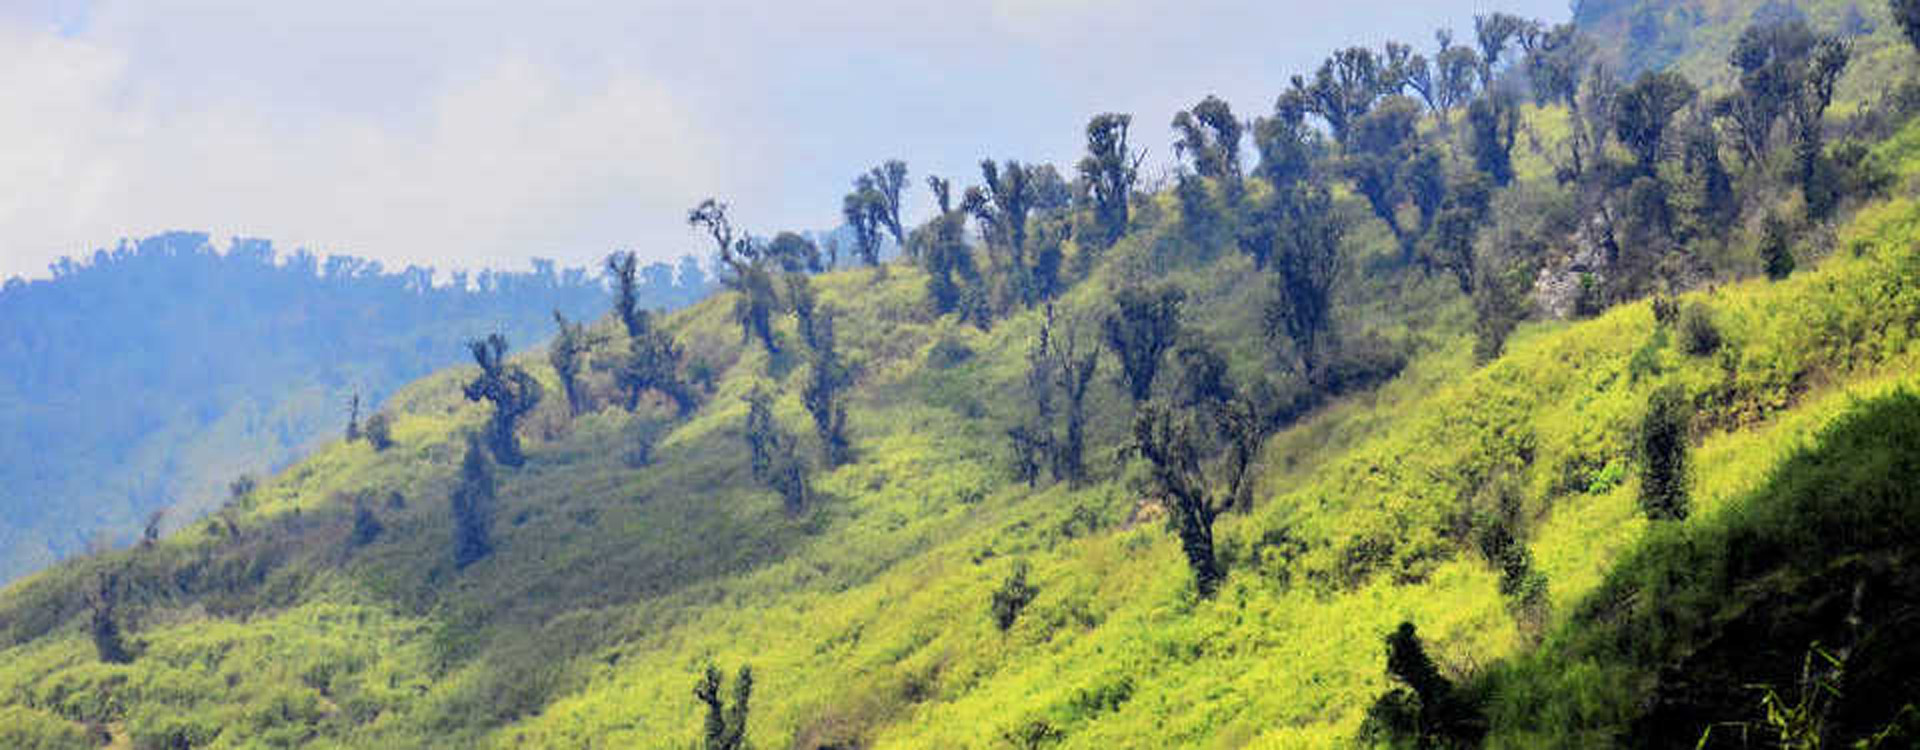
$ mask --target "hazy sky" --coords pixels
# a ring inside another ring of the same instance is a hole
[[[709,194],[733,202],[738,222],[759,235],[785,228],[831,228],[851,177],[886,157],[907,159],[921,209],[929,170],[971,185],[984,156],[1071,165],[1081,147],[1085,121],[1102,110],[1134,114],[1134,139],[1157,165],[1167,157],[1171,114],[1212,92],[1227,98],[1243,118],[1266,113],[1290,74],[1307,71],[1333,47],[1403,39],[1430,53],[1434,28],[1451,25],[1469,38],[1472,14],[1495,9],[1563,21],[1566,0],[1246,0],[916,0],[543,2],[163,0],[0,0],[0,276],[44,276],[50,259],[171,228],[271,238],[285,250],[295,246],[440,267],[524,267],[533,255],[584,265],[618,247],[658,259],[706,249],[683,223],[685,209]]]

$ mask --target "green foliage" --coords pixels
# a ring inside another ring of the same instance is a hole
[[[1091,195],[1100,232],[1098,241],[1101,246],[1111,246],[1126,232],[1129,216],[1129,205],[1138,173],[1138,165],[1144,154],[1135,153],[1126,139],[1132,116],[1124,114],[1106,113],[1091,118],[1086,129],[1086,155],[1076,164],[1079,174]]]
[[[1369,711],[1368,724],[1364,731],[1386,741],[1411,741],[1418,747],[1474,747],[1485,732],[1484,720],[1475,707],[1458,695],[1452,683],[1441,674],[1428,654],[1412,622],[1402,622],[1396,630],[1386,636],[1387,672],[1405,688],[1396,688],[1380,697]]]
[[[1607,737],[1633,745],[1680,744],[1719,747],[1721,737],[1757,736],[1788,747],[1872,745],[1898,733],[1911,701],[1888,670],[1915,659],[1909,638],[1880,641],[1878,635],[1904,631],[1900,615],[1843,596],[1826,612],[1818,602],[1837,582],[1895,594],[1911,577],[1902,570],[1915,524],[1911,484],[1900,467],[1920,455],[1920,396],[1897,390],[1850,406],[1811,443],[1799,443],[1766,478],[1711,518],[1650,536],[1630,552],[1542,651],[1491,671],[1487,687],[1497,698],[1494,747],[1525,745],[1526,722],[1550,718],[1562,738]]]
[[[392,434],[392,416],[386,412],[382,411],[374,414],[367,419],[363,433],[369,445],[376,451],[384,451],[393,447],[395,443]]]
[[[38,710],[22,706],[0,706],[0,745],[15,750],[90,750],[98,746],[79,726]]]
[[[835,350],[834,316],[831,310],[821,310],[816,320],[802,321],[808,332],[806,336],[812,351],[809,376],[802,391],[803,403],[812,419],[821,448],[823,464],[830,470],[851,460],[850,443],[846,433],[847,414],[843,391],[851,384],[851,376]]]
[[[233,477],[287,467],[342,432],[341,408],[355,392],[362,395],[363,418],[407,383],[464,361],[468,353],[456,343],[495,330],[518,342],[546,335],[554,308],[571,316],[596,312],[605,305],[606,290],[591,273],[537,260],[531,270],[446,273],[418,267],[384,269],[365,259],[280,248],[263,239],[217,242],[200,232],[172,232],[123,242],[52,264],[53,278],[0,284],[0,312],[8,332],[0,342],[0,454],[34,458],[0,463],[0,581],[9,581],[84,551],[90,539],[134,539],[147,513],[170,506],[176,519],[192,519],[218,508]],[[706,293],[707,283],[697,272],[676,282],[669,263],[663,279],[651,276],[641,292],[651,306],[680,307]]]
[[[1623,607],[1683,607],[1602,639],[1622,653],[1655,643],[1669,656],[1713,650],[1664,640],[1663,622],[1699,622],[1690,612],[1764,613],[1849,598],[1807,593],[1900,585],[1903,560],[1823,573],[1771,600],[1728,597],[1793,576],[1801,561],[1669,596],[1711,559],[1640,576],[1646,591],[1583,607],[1637,549],[1717,523],[1798,440],[1857,394],[1913,381],[1917,220],[1907,198],[1875,203],[1834,230],[1842,248],[1779,284],[1721,278],[1710,292],[1672,286],[1679,305],[1710,304],[1724,342],[1710,357],[1676,357],[1646,306],[1599,307],[1591,321],[1522,323],[1527,292],[1564,246],[1632,192],[1667,203],[1678,235],[1692,210],[1677,164],[1648,177],[1605,163],[1563,186],[1533,148],[1514,151],[1515,188],[1493,191],[1484,230],[1471,237],[1474,298],[1406,263],[1362,196],[1326,189],[1312,212],[1335,228],[1321,347],[1261,335],[1285,322],[1265,314],[1294,221],[1281,219],[1265,264],[1226,250],[1282,190],[1311,189],[1326,160],[1288,166],[1295,133],[1261,149],[1276,156],[1232,203],[1216,178],[1197,178],[1220,222],[1201,237],[1171,218],[1175,193],[1135,194],[1127,232],[1096,252],[1094,205],[1070,205],[1050,167],[1019,166],[1026,206],[1020,243],[984,186],[972,207],[989,218],[979,284],[950,265],[955,316],[937,310],[931,223],[908,239],[921,264],[797,279],[807,253],[740,239],[715,205],[694,213],[743,272],[776,286],[763,333],[732,334],[747,288],[648,322],[710,371],[713,397],[674,420],[649,409],[583,413],[549,402],[527,417],[527,468],[494,477],[488,562],[462,576],[446,552],[459,527],[434,502],[379,509],[379,539],[343,553],[369,488],[433,498],[460,488],[461,440],[488,416],[461,398],[457,372],[426,381],[389,402],[400,450],[333,444],[234,503],[229,527],[198,524],[135,553],[78,560],[0,595],[0,705],[45,706],[64,720],[122,722],[135,737],[191,737],[225,745],[564,747],[742,744],[749,734],[800,747],[1338,747],[1366,724],[1401,728],[1400,745],[1459,743],[1488,727],[1502,746],[1591,746],[1627,742],[1636,711],[1690,695],[1659,679],[1672,658],[1623,665],[1608,650],[1525,670]],[[1654,388],[1681,384],[1699,412],[1690,521],[1648,525],[1635,510],[1636,425]],[[1118,319],[1129,289],[1153,306],[1157,289],[1182,289],[1142,403],[1101,378],[1067,323]],[[1431,258],[1446,212],[1477,202],[1448,122],[1414,121],[1422,158],[1396,208]],[[82,575],[130,559],[126,611],[139,630],[134,664],[101,664],[89,654]],[[704,684],[717,734],[688,719],[687,681],[704,662],[768,666],[752,715],[731,719],[718,670]],[[1074,399],[1084,399],[1082,480],[1024,486],[1000,470],[1005,428],[1027,428],[1035,443],[1030,474],[1071,474],[1063,452]],[[845,428],[850,460],[831,468],[780,427],[821,413]],[[1853,529],[1849,518],[1743,554],[1750,566]],[[850,377],[826,400],[813,397],[816,347],[824,341]],[[1546,151],[1563,154],[1561,112],[1521,109]],[[1418,68],[1399,44],[1374,59],[1383,80]],[[1382,671],[1380,636],[1404,621],[1423,624],[1400,643]],[[1004,631],[992,614],[996,591],[1027,601]],[[1311,378],[1290,366],[1288,346],[1324,350]],[[1037,422],[1021,387],[1045,391],[1052,420]],[[558,370],[520,359],[537,381],[558,387]],[[1057,285],[1046,280],[1049,251],[1066,257]],[[1900,164],[1899,145],[1876,148],[1872,160]],[[1495,64],[1512,66],[1512,37],[1495,47]],[[765,345],[804,342],[805,359]],[[1470,359],[1484,337],[1500,355]],[[588,372],[587,391],[617,387]],[[973,261],[961,231],[950,248]]]
[[[1720,348],[1723,342],[1723,338],[1718,327],[1714,322],[1712,309],[1703,303],[1696,301],[1689,304],[1680,312],[1676,323],[1683,349],[1687,354],[1695,356],[1704,356],[1712,354]]]
[[[1620,91],[1616,105],[1613,124],[1614,132],[1635,156],[1636,162],[1644,173],[1651,174],[1659,160],[1659,154],[1675,115],[1697,97],[1697,90],[1685,77],[1673,72],[1650,72],[1643,75],[1630,85]]]
[[[578,416],[588,409],[587,397],[580,379],[585,362],[584,357],[591,350],[592,342],[584,324],[570,322],[558,311],[554,311],[554,317],[558,330],[548,347],[548,360],[559,378],[572,416]],[[631,278],[629,274],[616,274],[622,291],[615,311],[624,317],[631,315],[627,310],[627,280]],[[630,254],[625,257],[630,270],[632,258]]]
[[[1161,362],[1177,340],[1180,330],[1180,308],[1186,297],[1185,292],[1173,285],[1155,289],[1125,288],[1116,293],[1114,298],[1117,309],[1104,319],[1102,328],[1108,345],[1119,360],[1121,367],[1120,377],[1133,401],[1138,405],[1151,397]]]
[[[353,521],[348,540],[351,547],[362,547],[375,541],[384,530],[368,498],[364,497],[356,497],[353,502]]]
[[[1791,235],[1790,225],[1778,215],[1769,214],[1764,221],[1761,235],[1759,253],[1765,264],[1765,270],[1768,277],[1776,281],[1787,278],[1797,267],[1790,243]]]
[[[534,410],[541,399],[542,387],[522,366],[508,364],[506,360],[507,341],[498,333],[468,343],[468,348],[481,371],[480,375],[465,385],[463,391],[468,401],[490,400],[494,408],[486,430],[486,441],[496,460],[503,465],[519,467],[525,460],[516,431],[521,420]]]
[[[460,470],[459,483],[450,496],[450,505],[453,522],[453,560],[457,568],[464,568],[491,554],[493,550],[492,533],[496,486],[491,463],[487,458],[477,437],[469,435]]]
[[[101,573],[88,596],[89,614],[88,631],[100,662],[108,664],[125,664],[133,661],[133,654],[123,638],[118,612],[122,596],[120,572],[109,570]]]
[[[1188,160],[1198,176],[1220,181],[1227,193],[1229,202],[1235,202],[1241,189],[1242,170],[1239,161],[1244,125],[1235,116],[1226,102],[1218,97],[1209,95],[1190,110],[1178,112],[1171,123],[1177,135],[1173,148],[1176,156]]]
[[[1027,578],[1030,568],[1026,561],[1016,561],[1012,572],[999,588],[992,593],[990,609],[995,625],[1003,632],[1011,628],[1021,613],[1033,600],[1038,595],[1039,589],[1028,583]]]
[[[750,747],[746,741],[747,721],[753,684],[753,674],[750,666],[742,666],[736,677],[731,702],[721,697],[723,678],[717,666],[708,663],[701,681],[695,685],[694,694],[706,707],[702,747],[706,750],[746,750]]]
[[[1476,168],[1499,186],[1504,187],[1513,180],[1512,150],[1516,140],[1519,120],[1519,104],[1509,92],[1493,91],[1473,101],[1467,111],[1468,137],[1468,148],[1473,157]]]
[[[772,410],[772,396],[757,386],[744,398],[749,405],[744,436],[749,448],[753,476],[780,494],[787,514],[796,516],[807,508],[812,494],[804,460],[798,456],[793,437],[780,428]]]
[[[1693,406],[1688,400],[1684,386],[1674,383],[1655,390],[1649,400],[1636,437],[1641,468],[1640,506],[1650,520],[1685,520],[1689,512],[1688,483],[1688,457]]]

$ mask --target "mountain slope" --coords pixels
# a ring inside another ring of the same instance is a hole
[[[576,318],[600,313],[607,299],[603,286],[579,269],[557,270],[547,261],[530,273],[481,272],[470,290],[467,272],[455,273],[456,286],[435,286],[430,269],[383,272],[377,264],[345,256],[319,258],[303,250],[280,257],[269,242],[238,239],[222,254],[200,233],[172,233],[129,243],[79,262],[63,259],[53,279],[9,282],[0,296],[0,455],[12,457],[0,469],[0,580],[7,580],[79,550],[92,539],[127,540],[138,534],[146,514],[172,508],[169,530],[218,505],[235,479],[280,468],[346,427],[350,397],[359,396],[362,420],[373,413],[386,395],[411,380],[459,361],[458,342],[498,330],[524,345],[547,333],[554,310]],[[675,287],[672,267],[649,268],[648,304],[679,307],[707,291],[702,277]]]
[[[1878,443],[1858,435],[1912,412],[1902,389],[1920,387],[1920,122],[1870,153],[1891,176],[1890,197],[1850,195],[1846,214],[1795,235],[1798,271],[1779,281],[1736,277],[1762,255],[1758,237],[1732,230],[1671,252],[1681,262],[1734,258],[1683,295],[1621,302],[1584,320],[1527,322],[1481,363],[1485,300],[1396,241],[1393,222],[1420,209],[1380,212],[1342,184],[1312,217],[1345,225],[1331,309],[1340,357],[1270,335],[1277,272],[1256,267],[1227,217],[1272,195],[1271,181],[1250,179],[1238,206],[1223,174],[1142,196],[1114,246],[1062,242],[1060,293],[1047,304],[1006,304],[983,326],[963,313],[935,314],[922,266],[897,264],[810,277],[816,312],[833,310],[853,459],[830,469],[808,409],[820,335],[780,308],[762,345],[753,332],[758,267],[744,264],[730,291],[654,322],[713,378],[684,418],[663,398],[621,408],[622,321],[604,319],[585,383],[587,412],[572,418],[546,357],[515,358],[548,394],[520,425],[527,463],[491,470],[490,553],[464,561],[456,507],[468,507],[488,463],[469,441],[493,412],[462,394],[477,367],[442,371],[392,396],[395,447],[333,442],[210,518],[153,544],[70,561],[0,592],[0,711],[49,747],[83,747],[109,736],[145,747],[696,747],[709,731],[693,689],[707,671],[753,667],[744,733],[756,747],[1328,747],[1370,735],[1395,685],[1383,638],[1414,622],[1435,667],[1480,712],[1493,744],[1572,747],[1625,742],[1661,697],[1692,721],[1719,714],[1724,685],[1647,678],[1686,658],[1697,633],[1664,633],[1655,659],[1597,650],[1616,629],[1661,622],[1658,608],[1608,620],[1595,602],[1686,568],[1661,566],[1675,540],[1717,543],[1744,509],[1807,496],[1809,455],[1875,458],[1862,490],[1890,486],[1914,444],[1907,432]],[[1204,597],[1171,522],[1175,500],[1141,455],[1138,416],[1163,407],[1199,411],[1225,381],[1276,404],[1276,429],[1252,456],[1250,500],[1219,516],[1213,547],[1227,574],[1216,594]],[[1181,347],[1139,405],[1105,355],[1087,389],[1086,481],[1027,481],[1014,455],[1034,412],[1036,341],[1113,346],[1105,321],[1164,284],[1183,290]],[[1635,427],[1664,388],[1691,404],[1691,517],[1651,522],[1640,506]],[[812,493],[792,514],[751,456],[754,393],[771,394],[770,421],[805,461]],[[1494,222],[1499,236],[1575,197],[1523,154]],[[1755,220],[1784,203],[1758,166]],[[1878,705],[1846,704],[1866,727],[1893,721]],[[1643,186],[1657,179],[1624,163],[1606,166]],[[1871,418],[1847,417],[1861,398],[1884,399]],[[1801,441],[1839,423],[1816,454]],[[1794,555],[1828,541],[1790,536]],[[1708,604],[1762,602],[1711,591]],[[1554,115],[1530,109],[1529,121],[1547,131]],[[1460,162],[1451,139],[1431,152]]]

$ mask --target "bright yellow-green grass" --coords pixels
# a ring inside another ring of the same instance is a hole
[[[428,378],[394,398],[396,448],[378,454],[364,443],[331,445],[230,508],[240,536],[209,520],[155,545],[76,561],[13,585],[0,600],[0,724],[49,747],[79,746],[88,724],[150,747],[687,747],[702,723],[691,689],[705,663],[756,670],[750,733],[757,746],[1002,747],[1033,739],[1068,748],[1325,747],[1349,737],[1387,682],[1381,636],[1412,619],[1444,670],[1458,678],[1530,647],[1643,535],[1629,435],[1651,390],[1680,381],[1702,409],[1693,491],[1699,518],[1751,488],[1804,436],[1859,397],[1918,381],[1920,211],[1907,185],[1900,196],[1865,208],[1840,234],[1839,250],[1785,282],[1743,281],[1683,297],[1709,306],[1726,342],[1714,355],[1688,356],[1659,334],[1646,304],[1623,306],[1592,320],[1524,327],[1499,361],[1474,368],[1460,301],[1445,280],[1398,279],[1395,299],[1353,304],[1349,335],[1424,305],[1441,324],[1392,330],[1432,344],[1393,384],[1330,406],[1272,438],[1262,458],[1256,507],[1218,525],[1230,580],[1213,600],[1196,600],[1176,542],[1143,498],[1137,470],[1117,460],[1132,408],[1103,362],[1089,452],[1097,479],[1082,489],[1010,482],[1003,433],[1023,409],[1024,352],[1041,319],[1033,310],[981,331],[926,312],[918,270],[839,272],[814,281],[839,320],[842,354],[859,375],[849,411],[856,461],[813,479],[822,499],[801,518],[786,518],[775,495],[751,481],[740,434],[745,394],[757,385],[779,391],[776,415],[805,451],[815,446],[798,394],[809,364],[789,320],[779,356],[743,345],[724,294],[669,319],[691,356],[722,373],[706,406],[664,435],[647,466],[629,459],[640,436],[669,418],[663,409],[606,410],[569,420],[553,374],[540,356],[522,356],[549,394],[525,427],[530,463],[500,472],[493,555],[461,571],[453,568],[447,502],[467,432],[485,415],[458,395],[465,370]],[[1264,284],[1234,252],[1199,253],[1171,221],[1129,236],[1057,305],[1057,319],[1091,341],[1115,285],[1170,280],[1192,290],[1188,323],[1224,349],[1241,379],[1265,367],[1256,324]],[[1498,576],[1460,536],[1458,518],[1489,482],[1505,477],[1524,489],[1530,548],[1548,579],[1553,615],[1523,626],[1497,591]],[[84,591],[109,569],[128,580],[132,665],[98,664],[85,631]],[[1004,634],[989,619],[988,598],[1021,560],[1040,594]],[[1878,155],[1912,180],[1920,136],[1913,127]],[[348,544],[354,502],[373,509],[385,532],[365,547]],[[604,372],[593,374],[596,396],[614,397]]]

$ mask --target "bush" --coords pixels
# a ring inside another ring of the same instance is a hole
[[[1787,278],[1795,270],[1796,264],[1790,245],[1790,228],[1784,220],[1775,215],[1770,215],[1764,220],[1760,250],[1760,254],[1765,264],[1765,269],[1769,278],[1777,281]]]
[[[1688,516],[1687,467],[1687,453],[1689,446],[1689,425],[1693,411],[1683,387],[1677,384],[1670,384],[1654,391],[1640,427],[1638,442],[1641,461],[1641,506],[1650,520],[1683,520]]]
[[[991,610],[996,625],[1002,632],[1010,629],[1023,609],[1037,596],[1038,588],[1027,583],[1028,564],[1023,560],[1015,563],[1013,572],[1000,588],[993,593],[991,601]]]
[[[54,716],[18,706],[0,707],[0,746],[15,750],[81,750],[95,747],[82,730],[74,724]]]
[[[1683,348],[1687,354],[1695,356],[1705,356],[1718,350],[1722,343],[1721,333],[1713,321],[1712,310],[1705,303],[1695,302],[1685,307],[1678,320],[1678,327]]]
[[[375,451],[384,451],[394,446],[391,431],[392,418],[386,412],[380,412],[369,417],[363,429],[364,436]]]

